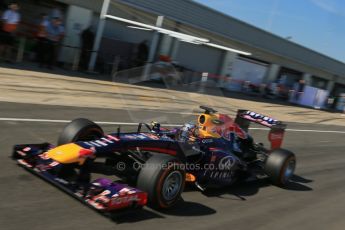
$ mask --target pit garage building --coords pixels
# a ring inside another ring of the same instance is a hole
[[[208,39],[214,46],[207,45],[189,41],[162,33],[158,33],[153,30],[143,30],[125,22],[108,18],[104,20],[105,27],[100,42],[99,51],[108,51],[113,53],[105,57],[110,59],[117,55],[126,58],[130,56],[135,46],[144,40],[148,41],[151,53],[150,61],[155,61],[159,55],[167,55],[185,67],[195,71],[212,73],[218,75],[252,81],[256,83],[267,83],[282,80],[291,85],[299,79],[304,79],[307,84],[316,87],[327,90],[334,96],[345,92],[345,64],[329,57],[285,39],[277,36],[214,10],[190,0],[111,0],[107,14],[117,17],[154,26],[200,38]],[[96,31],[100,24],[100,14],[102,10],[103,0],[21,0],[23,19],[29,21],[44,10],[57,6],[62,10],[65,18],[66,35],[64,44],[73,47],[78,47],[80,42],[80,32],[91,25]],[[73,54],[70,48],[65,48],[65,54],[63,58],[65,62],[72,62]],[[245,53],[231,52],[232,49],[243,51]],[[157,22],[157,16],[165,16],[162,18]],[[226,88],[226,81],[222,82]]]

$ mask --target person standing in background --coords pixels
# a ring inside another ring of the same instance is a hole
[[[6,60],[10,61],[10,59],[11,49],[15,42],[15,34],[19,23],[21,18],[19,12],[18,14],[19,7],[17,3],[13,2],[9,5],[9,9],[5,11],[3,15],[2,16],[2,33],[0,41],[1,43],[0,53]]]
[[[60,30],[60,38],[55,47],[55,56],[54,65],[57,61],[58,64],[58,57],[61,56],[60,49],[61,51],[63,36],[64,38],[64,26],[63,26],[65,19],[64,13],[63,9],[61,5],[57,4],[54,8],[53,7],[49,13],[49,20],[52,21],[57,18]]]
[[[52,69],[56,62],[57,53],[58,51],[58,47],[64,35],[64,28],[63,28],[61,20],[58,18],[53,18],[51,22],[48,26],[47,29],[47,53],[46,51],[47,56],[47,60],[48,68]]]
[[[60,52],[63,45],[63,41],[65,36],[65,28],[63,23],[63,19],[60,18],[58,21],[59,29],[60,33],[59,34],[59,39],[57,48],[56,53],[56,57],[57,57],[61,54]]]
[[[80,57],[81,63],[81,67],[83,70],[87,70],[91,54],[93,48],[94,40],[95,36],[91,29],[91,26],[82,31],[81,36],[81,59]]]
[[[61,20],[63,19],[63,15],[62,11],[60,7],[56,7],[53,9],[52,10],[49,16],[50,16],[50,19],[52,19],[56,18]]]
[[[148,58],[149,52],[148,42],[147,40],[143,40],[138,46],[137,57],[137,61],[136,65],[139,66],[144,66]]]
[[[304,93],[305,84],[305,80],[301,79],[297,82],[297,89],[295,93],[295,100],[298,104],[300,98],[301,98]]]
[[[36,51],[37,59],[38,63],[39,61],[39,66],[42,67],[44,66],[46,57],[45,59],[45,57],[47,52],[47,42],[48,44],[47,38],[48,32],[47,34],[47,29],[49,25],[49,22],[48,15],[44,13],[42,15],[41,13],[41,18],[38,27],[37,35],[36,36],[38,41],[37,46],[37,53]]]

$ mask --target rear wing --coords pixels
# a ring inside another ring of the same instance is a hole
[[[270,129],[268,136],[268,140],[270,141],[271,145],[271,150],[280,148],[282,144],[284,137],[285,130],[287,125],[283,123],[284,122],[272,118],[252,111],[246,110],[238,110],[237,115],[235,121],[241,128],[247,132],[248,132],[249,127],[251,122],[264,126]]]

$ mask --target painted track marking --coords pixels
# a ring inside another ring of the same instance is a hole
[[[28,122],[57,123],[67,123],[71,121],[69,120],[65,120],[45,119],[40,119],[20,118],[0,118],[0,121],[5,121],[24,122]],[[345,131],[341,131],[323,130],[303,129],[286,129],[286,131],[295,132],[303,132],[324,133],[328,133],[345,134]],[[120,122],[100,121],[96,121],[94,122],[98,124],[111,125],[120,125],[137,126],[138,124],[139,123],[129,122]],[[161,124],[162,126],[169,127],[177,127],[182,125],[180,124]],[[270,130],[267,128],[249,128],[252,130]]]

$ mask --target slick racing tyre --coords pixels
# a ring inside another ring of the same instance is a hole
[[[291,152],[287,150],[282,149],[278,149],[271,152],[271,153],[266,160],[265,165],[265,172],[269,177],[273,184],[277,185],[278,186],[285,186],[289,181],[293,175],[296,167],[296,159],[295,155]]]
[[[137,188],[148,193],[148,205],[153,208],[158,209],[166,209],[170,208],[176,204],[181,198],[181,193],[183,192],[185,183],[185,171],[182,163],[177,158],[167,155],[153,155],[145,164],[141,170],[138,177],[137,184]]]
[[[63,130],[58,139],[58,145],[61,145],[73,142],[86,140],[93,140],[102,137],[104,134],[102,128],[93,122],[87,119],[82,118],[78,118],[70,122]]]

